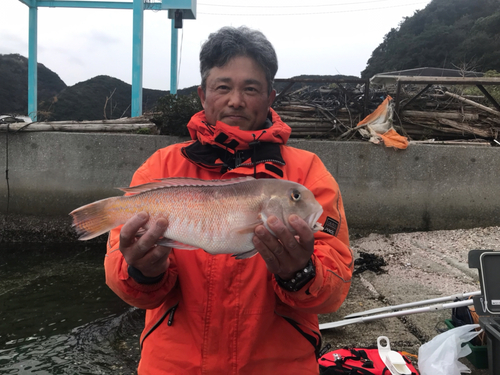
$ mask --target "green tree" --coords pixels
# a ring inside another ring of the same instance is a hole
[[[500,2],[496,0],[433,0],[425,9],[418,11],[411,17],[405,18],[397,28],[393,28],[384,38],[383,42],[373,51],[366,68],[360,75],[365,78],[384,72],[430,66],[431,67],[454,68],[473,61],[477,70],[500,70]]]
[[[192,92],[191,94],[187,95],[173,94],[169,94],[159,99],[157,103],[153,120],[160,130],[160,134],[164,134],[180,136],[186,136],[190,135],[186,126],[192,116],[196,113],[203,109],[199,98],[196,92]]]

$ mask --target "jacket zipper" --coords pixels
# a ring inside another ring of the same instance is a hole
[[[301,324],[300,324],[293,319],[284,315],[279,314],[275,311],[276,314],[284,319],[295,329],[308,341],[309,341],[315,350],[316,358],[319,358],[322,342],[322,338],[321,333],[312,329],[304,327],[309,330],[317,336],[315,337],[309,334],[300,328]]]
[[[160,318],[151,328],[144,336],[140,344],[141,352],[142,350],[143,344],[145,340],[165,319],[168,315],[167,325],[170,326],[173,324],[174,315],[176,310],[178,306],[178,301],[177,303],[167,310]]]

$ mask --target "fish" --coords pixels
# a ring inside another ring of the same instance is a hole
[[[273,215],[279,218],[295,236],[295,231],[288,222],[288,217],[292,214],[296,214],[306,221],[313,233],[324,229],[317,221],[324,211],[312,192],[301,184],[287,180],[271,179],[257,179],[249,176],[230,179],[214,180],[205,180],[193,178],[167,178],[155,180],[145,184],[119,189],[125,192],[124,196],[111,197],[88,204],[72,211],[73,227],[79,236],[79,240],[89,240],[103,234],[124,223],[137,213],[145,211],[149,214],[149,221],[144,225],[143,232],[155,224],[158,219],[165,218],[168,222],[168,226],[157,244],[178,249],[190,250],[201,249],[211,254],[232,254],[238,259],[250,258],[257,253],[252,242],[255,227],[262,224],[274,235],[267,225],[267,219]]]

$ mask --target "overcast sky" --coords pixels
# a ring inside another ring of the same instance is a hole
[[[431,0],[229,0],[198,0],[197,20],[184,20],[183,29],[179,30],[179,57],[180,61],[179,88],[200,84],[198,57],[201,44],[205,41],[209,34],[226,25],[235,26],[245,25],[262,31],[275,47],[278,55],[279,67],[277,78],[288,78],[303,74],[333,75],[338,74],[359,76],[372,52],[382,41],[391,28],[396,28],[404,18],[425,7]],[[70,86],[98,75],[110,75],[131,84],[132,68],[132,10],[46,8],[38,8],[38,61],[58,74],[65,83]],[[170,56],[171,24],[167,11],[156,11],[146,10],[144,18],[144,64],[143,87],[166,90],[170,90]],[[17,0],[0,0],[0,54],[17,53],[28,57],[28,7]]]

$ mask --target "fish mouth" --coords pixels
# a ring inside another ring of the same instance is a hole
[[[315,232],[319,231],[324,229],[322,225],[318,222],[317,221],[323,212],[323,208],[320,208],[318,211],[314,212],[309,215],[304,219],[312,230]]]

